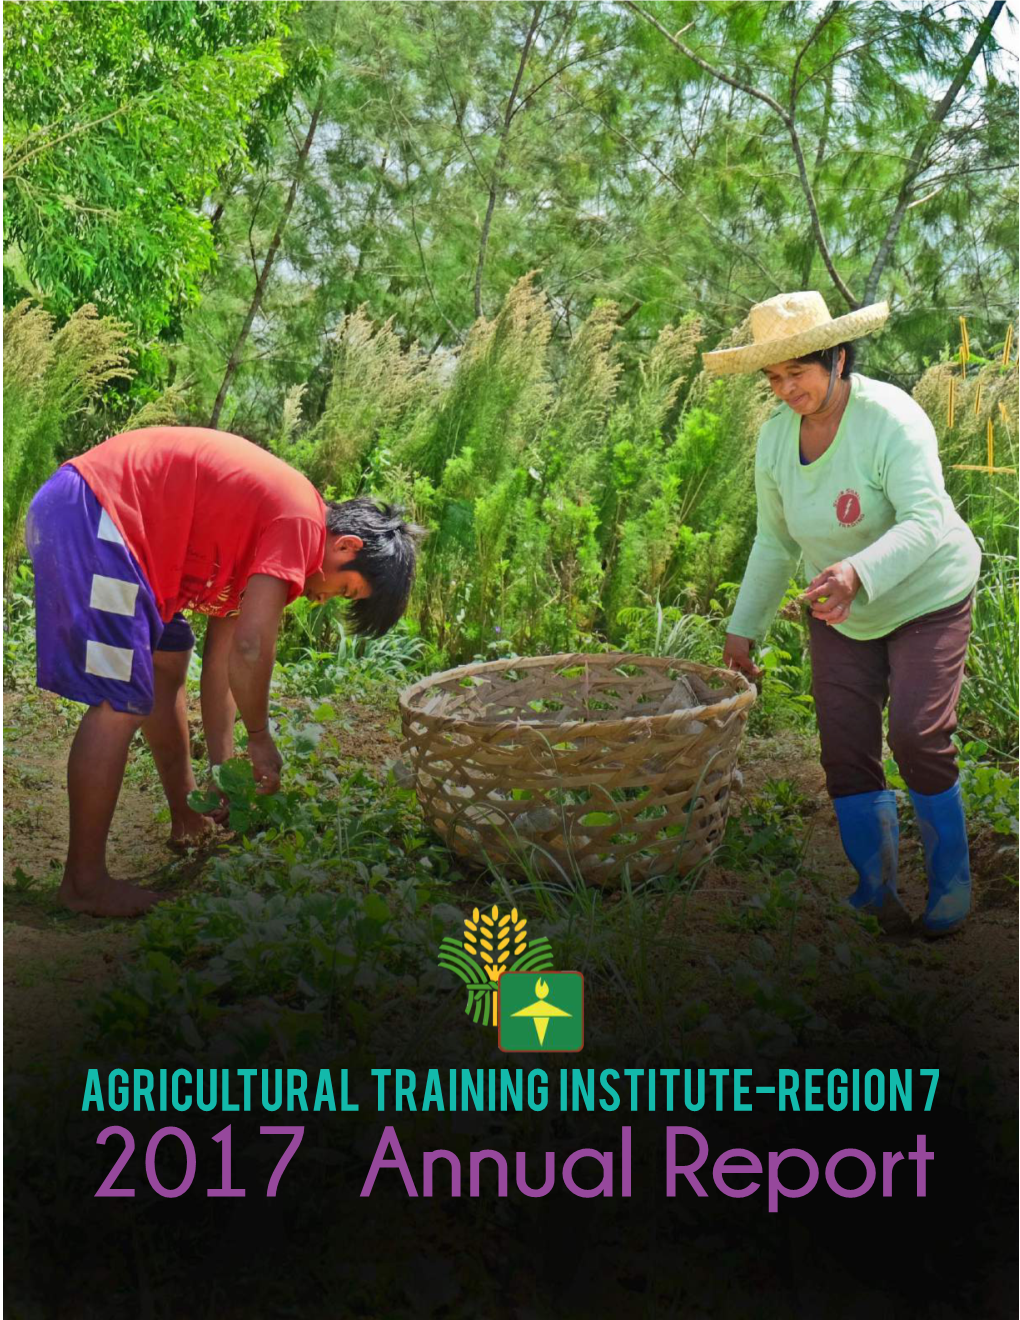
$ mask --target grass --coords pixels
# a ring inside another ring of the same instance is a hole
[[[347,699],[392,712],[395,694],[423,661],[420,640],[403,632],[369,645],[347,639],[337,610],[300,611],[288,629],[275,682],[274,718],[287,769],[284,791],[270,799],[257,797],[246,759],[220,769],[221,784],[231,798],[236,839],[187,873],[201,875],[178,901],[158,909],[138,927],[138,959],[122,967],[88,1012],[94,1039],[142,1048],[217,1049],[249,1058],[324,1041],[366,1043],[380,1030],[399,1036],[403,1012],[413,1003],[440,1023],[449,1021],[448,987],[435,962],[440,940],[456,929],[465,907],[487,900],[522,908],[536,931],[552,940],[558,965],[585,971],[607,1036],[619,1033],[649,1052],[676,1041],[696,1055],[738,1018],[761,1046],[825,1036],[842,1000],[854,1000],[864,983],[891,1002],[904,994],[898,952],[876,950],[869,925],[834,910],[806,863],[813,805],[791,777],[771,777],[731,816],[722,849],[693,873],[600,891],[567,874],[552,882],[527,868],[465,867],[425,832],[413,793],[382,768],[366,769],[345,753],[357,723]],[[990,747],[973,741],[962,750],[968,809],[1003,833],[1016,833],[1016,778],[989,761]],[[784,678],[763,726],[800,727],[798,625],[787,623],[780,647]],[[651,621],[659,647],[697,639],[702,628],[660,610]],[[24,867],[18,898],[41,910],[53,901],[51,880]],[[133,752],[127,777],[135,787],[156,788],[152,762],[140,744]],[[43,727],[34,692],[21,699],[20,737]],[[44,773],[29,764],[14,767],[12,781],[29,795]],[[71,722],[78,716],[74,704],[46,701],[46,709]],[[30,654],[15,626],[8,635],[15,661]]]
[[[344,767],[336,722],[314,700],[281,699],[273,711],[288,771],[284,792],[271,799],[256,797],[247,761],[230,764],[220,773],[240,835],[206,862],[198,888],[152,913],[139,927],[138,954],[95,999],[89,1011],[91,1039],[134,1051],[201,1050],[250,1062],[268,1055],[341,1045],[354,1052],[421,1045],[422,1020],[445,1030],[456,1020],[453,987],[436,964],[441,938],[457,932],[465,910],[489,901],[522,909],[534,934],[550,938],[558,965],[585,972],[602,1043],[623,1038],[640,1055],[668,1048],[701,1058],[728,1032],[749,1032],[758,1048],[827,1039],[837,1004],[856,997],[862,976],[884,997],[905,993],[896,951],[876,952],[868,925],[842,915],[831,931],[832,909],[805,865],[804,796],[790,779],[771,780],[730,820],[723,848],[696,872],[603,891],[565,877],[555,883],[529,870],[466,869],[424,832],[413,794],[384,773]]]
[[[967,677],[961,696],[960,718],[962,727],[972,736],[985,742],[989,750],[999,759],[1016,760],[1018,740],[1018,693],[1020,689],[1020,663],[1017,640],[1020,630],[1020,611],[1018,607],[1018,566],[1016,556],[1000,555],[986,556],[981,582],[975,598],[972,639],[968,656]]]
[[[370,643],[346,635],[339,603],[316,609],[301,601],[288,613],[274,685],[274,721],[287,768],[284,790],[269,800],[256,796],[246,760],[220,769],[221,786],[230,793],[235,840],[204,861],[169,869],[192,878],[182,899],[158,909],[138,927],[138,959],[125,965],[89,1009],[92,1038],[135,1048],[215,1049],[249,1059],[323,1042],[365,1045],[379,1032],[414,1039],[414,1006],[436,1024],[450,1022],[450,988],[435,962],[440,940],[457,927],[465,907],[490,899],[525,911],[536,932],[552,940],[558,965],[586,972],[606,1037],[624,1036],[642,1052],[679,1045],[696,1057],[727,1031],[746,1031],[761,1048],[822,1038],[863,993],[903,1008],[902,956],[875,945],[873,928],[835,909],[807,864],[812,805],[791,777],[771,777],[731,816],[722,848],[694,873],[600,891],[567,874],[552,882],[523,863],[514,870],[460,864],[425,830],[412,792],[379,766],[378,746],[362,757],[357,739],[360,710],[393,714],[397,689],[434,666],[435,654],[407,627]],[[1017,663],[1003,643],[1014,623],[1016,561],[1001,557],[992,562],[978,601],[971,669],[963,705],[966,726],[999,733],[1008,728],[1011,704],[1004,694]],[[810,672],[801,621],[779,618],[762,653],[766,674],[748,732],[770,738],[810,727]],[[81,711],[73,703],[40,698],[32,687],[31,578],[18,575],[4,640],[8,682],[23,693],[9,738],[15,746],[52,736],[53,713],[69,735]],[[711,661],[721,640],[723,606],[706,617],[659,605],[620,611],[631,649]],[[960,745],[964,790],[971,817],[1015,841],[1018,784],[1014,769],[995,760],[1006,739],[970,738]],[[45,828],[28,804],[49,774],[25,760],[9,771],[27,805],[12,804],[13,823]],[[22,865],[14,880],[17,900],[40,912],[52,905],[52,877]],[[129,759],[128,783],[160,802],[152,760],[139,742]],[[927,1010],[902,1019],[922,1025],[934,1018]]]

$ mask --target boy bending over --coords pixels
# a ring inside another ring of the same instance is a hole
[[[201,675],[201,712],[211,766],[232,757],[234,720],[239,711],[248,733],[248,752],[261,793],[279,789],[282,761],[269,729],[268,702],[277,633],[284,608],[300,595],[318,603],[339,595],[353,602],[349,611],[355,630],[378,637],[404,614],[414,577],[418,529],[402,521],[398,510],[363,499],[327,504],[305,477],[274,456],[238,436],[201,428],[155,427],[117,435],[61,467],[36,494],[27,517],[26,538],[35,571],[38,686],[87,705],[67,762],[71,840],[59,898],[70,909],[99,916],[134,917],[160,900],[160,895],[109,876],[105,847],[133,737],[140,727],[150,746],[170,808],[172,841],[195,841],[212,825],[187,805],[194,787],[184,683],[195,638],[182,610],[209,615]]]

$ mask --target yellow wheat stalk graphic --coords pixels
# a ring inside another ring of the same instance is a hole
[[[553,964],[552,949],[548,939],[544,937],[529,941],[527,933],[527,920],[514,908],[502,916],[496,904],[484,913],[477,906],[464,918],[461,938],[445,937],[440,946],[439,965],[452,972],[464,982],[468,992],[465,1010],[475,1022],[494,1026],[498,1025],[498,991],[500,977],[507,971],[538,971],[551,969]]]
[[[496,982],[505,970],[510,957],[518,958],[527,948],[526,918],[520,917],[516,908],[501,916],[495,904],[488,913],[481,913],[477,907],[473,909],[471,916],[464,919],[464,932],[463,947],[472,957],[480,958],[489,980]]]

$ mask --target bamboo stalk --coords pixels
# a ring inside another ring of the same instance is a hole
[[[975,389],[973,410],[975,418],[980,415],[982,399],[982,386],[979,381]]]
[[[987,422],[987,464],[989,472],[993,471],[994,463],[994,424],[990,417]]]
[[[947,419],[947,430],[953,430],[955,419],[955,401],[956,385],[955,378],[950,376],[948,382]]]
[[[1013,326],[1011,322],[1007,329],[1004,346],[1001,364],[1004,369],[1009,366],[1012,346],[1013,332]]]
[[[961,375],[966,379],[966,369],[969,358],[969,338],[966,323],[966,318],[961,315],[959,319],[961,336],[960,353]]]

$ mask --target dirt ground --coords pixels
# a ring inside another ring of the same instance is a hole
[[[104,983],[133,948],[133,924],[72,915],[54,901],[66,842],[65,760],[75,726],[66,708],[46,693],[5,693],[4,955],[5,1063],[23,1068],[65,1056],[82,1030],[82,999]],[[973,841],[974,910],[963,931],[944,941],[907,940],[902,951],[919,986],[951,1002],[984,1057],[1002,1077],[1015,1073],[1018,944],[1016,856],[991,834]],[[194,883],[202,867],[202,858],[176,856],[167,846],[169,826],[158,818],[163,798],[146,752],[141,745],[133,752],[110,840],[110,871],[176,893]],[[743,749],[744,797],[756,794],[770,778],[792,781],[808,801],[806,861],[825,889],[838,896],[850,891],[850,877],[811,740],[799,735],[746,742]],[[372,708],[349,709],[349,731],[340,735],[347,768],[381,765],[397,753],[398,739],[391,716]],[[901,849],[901,891],[908,910],[917,915],[924,905],[925,881],[920,845],[907,829]],[[741,878],[716,872],[704,888],[706,939],[725,945],[724,931],[706,929],[713,908],[747,886]]]
[[[4,692],[4,845],[3,849],[4,951],[4,1065],[17,1061],[19,1067],[65,1057],[82,1031],[82,1002],[108,979],[116,965],[130,955],[135,942],[133,922],[98,919],[70,913],[55,901],[67,844],[66,758],[77,725],[59,700],[44,692]],[[168,847],[169,823],[159,817],[166,807],[152,764],[140,736],[133,747],[109,842],[108,863],[112,874],[171,894],[185,891],[202,870],[202,858],[194,854],[183,857]],[[395,754],[398,738],[389,728],[390,716],[368,707],[349,710],[351,731],[342,735],[348,771],[360,765],[380,765]],[[192,731],[201,727],[195,710]]]
[[[957,1057],[971,1068],[987,1065],[1014,1087],[1017,1080],[1018,921],[1017,852],[1000,836],[988,829],[971,838],[972,911],[965,925],[949,938],[932,941],[914,935],[896,942],[909,968],[910,986],[940,1004],[938,1011],[958,1049]],[[766,780],[787,779],[796,784],[815,809],[804,815],[810,832],[804,860],[828,892],[840,898],[852,891],[854,880],[842,850],[836,820],[824,790],[824,778],[812,737],[752,740],[745,744],[742,762],[745,796],[760,791]],[[927,890],[922,846],[907,812],[902,815],[898,889],[905,906],[914,918],[923,912]]]

